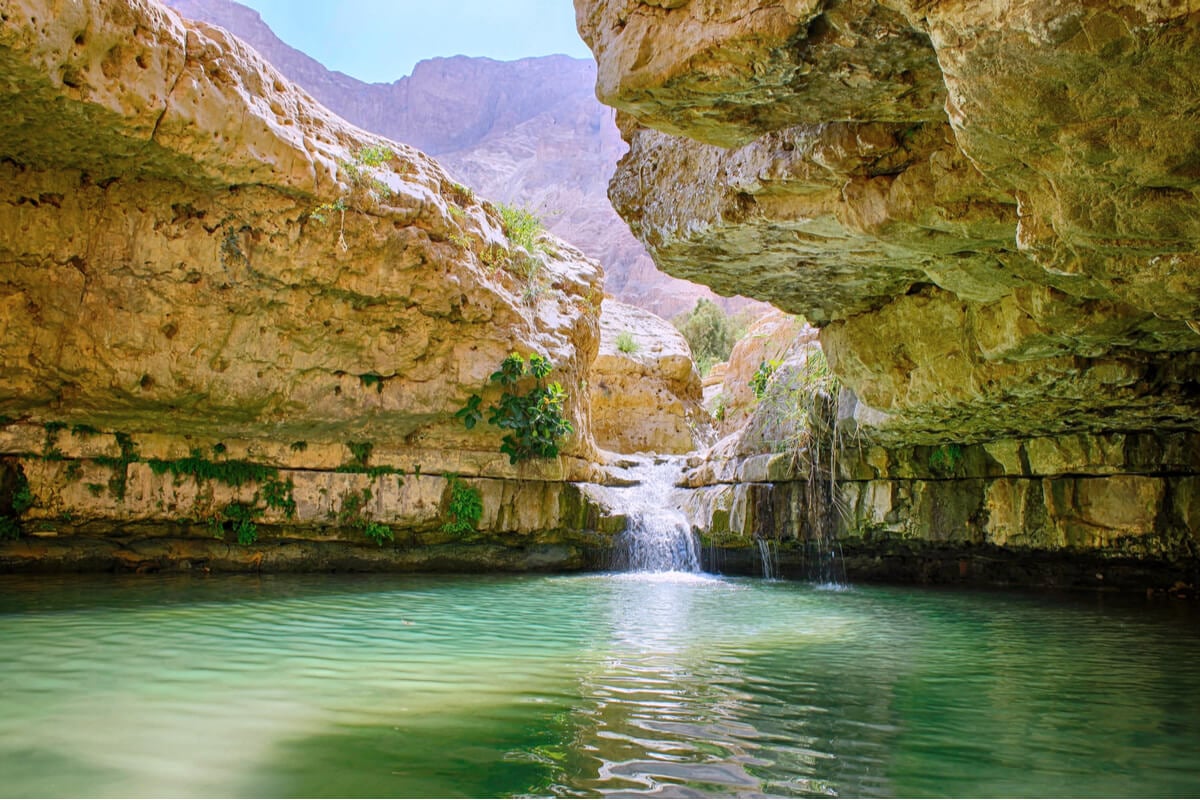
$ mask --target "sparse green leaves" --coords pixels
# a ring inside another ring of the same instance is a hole
[[[772,377],[780,365],[780,361],[776,359],[762,361],[754,374],[749,381],[749,385],[753,392],[756,399],[761,400],[766,393],[767,387]]]
[[[504,232],[512,244],[523,248],[532,253],[537,249],[536,239],[543,229],[541,221],[534,215],[525,209],[504,204],[496,204],[502,219]]]

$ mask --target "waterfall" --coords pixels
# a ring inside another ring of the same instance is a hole
[[[764,538],[755,538],[759,553],[759,557],[762,569],[762,577],[767,580],[774,580],[777,575],[777,563],[776,546],[775,542]]]
[[[681,471],[681,464],[678,460],[660,459],[645,459],[630,462],[622,477],[632,484],[614,491],[628,519],[626,530],[618,537],[613,560],[613,569],[637,572],[700,572],[699,543],[676,500],[675,484]]]

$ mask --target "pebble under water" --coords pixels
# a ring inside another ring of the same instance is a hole
[[[812,585],[669,573],[522,577],[303,576],[0,578],[0,785],[8,796],[942,796],[1200,796],[1200,615],[1192,604],[1098,595],[1060,595]]]

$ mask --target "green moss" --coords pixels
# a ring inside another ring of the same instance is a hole
[[[278,475],[278,469],[268,466],[241,460],[234,460],[215,462],[203,458],[199,450],[193,449],[189,457],[172,460],[151,459],[146,462],[153,473],[160,475],[168,472],[177,477],[191,477],[198,482],[213,481],[237,488],[250,483],[264,483]]]
[[[87,483],[85,485],[90,494],[94,497],[98,498],[106,487],[104,485],[96,483]]]
[[[373,450],[373,443],[369,442],[355,442],[351,441],[346,443],[347,448],[351,451],[352,459],[351,464],[365,468]]]
[[[81,424],[76,424],[71,427],[71,434],[76,437],[81,437],[85,438],[97,435],[101,432],[96,428],[90,425],[79,423]]]
[[[306,451],[308,446],[307,442],[303,440],[299,440],[291,443],[290,448],[293,452],[297,452],[297,453]]]

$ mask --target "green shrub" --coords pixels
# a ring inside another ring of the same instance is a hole
[[[101,432],[96,428],[90,425],[80,423],[72,426],[71,431],[72,435],[76,437],[88,437],[97,435]]]
[[[34,498],[27,479],[23,473],[17,468],[15,486],[11,499],[11,505],[13,513],[18,516],[22,514],[34,505]]]
[[[238,545],[247,546],[253,544],[257,541],[258,535],[257,527],[253,521],[253,517],[256,512],[255,508],[244,503],[234,502],[227,505],[223,512],[224,519],[231,521]]]
[[[382,375],[373,372],[369,372],[358,376],[363,386],[367,388],[374,386],[377,393],[381,394],[384,387],[384,379]]]
[[[715,303],[702,297],[691,311],[677,315],[672,322],[688,342],[694,360],[701,375],[706,375],[713,364],[728,360],[733,347],[745,332],[748,320],[741,316],[730,317]]]
[[[346,443],[347,448],[350,450],[352,457],[351,465],[365,468],[373,450],[373,443],[369,442],[357,442],[351,441]]]
[[[240,460],[233,460],[216,462],[203,458],[200,450],[194,448],[188,457],[173,460],[149,459],[146,463],[154,474],[159,475],[169,472],[176,477],[192,477],[197,483],[212,480],[235,488],[250,483],[263,483],[278,475],[278,470],[273,467]]]
[[[536,239],[543,229],[541,221],[532,213],[522,208],[508,205],[502,203],[496,205],[501,216],[504,233],[514,245],[521,247],[532,253],[537,249]]]
[[[15,519],[4,517],[0,517],[0,540],[15,540],[20,537],[21,531],[19,524]]]
[[[447,473],[445,476],[449,482],[451,494],[448,509],[449,520],[441,526],[443,531],[454,534],[464,534],[474,532],[482,513],[482,504],[481,495],[478,490],[466,485],[455,474]]]
[[[564,415],[566,391],[556,382],[546,384],[545,380],[554,367],[549,360],[535,353],[529,356],[528,362],[517,353],[511,353],[501,364],[488,380],[502,388],[502,393],[498,401],[490,406],[488,422],[506,431],[500,450],[509,456],[511,464],[533,458],[552,458],[558,455],[562,440],[574,430]],[[472,395],[455,416],[461,420],[467,429],[471,429],[483,418],[481,395]],[[533,385],[522,393],[520,386],[529,386],[531,377]]]
[[[631,332],[623,331],[617,335],[616,345],[619,351],[626,354],[634,354],[641,348]]]
[[[274,476],[263,483],[260,492],[263,501],[268,508],[282,511],[289,518],[294,517],[296,510],[296,503],[294,497],[294,482],[290,477],[285,482]]]

